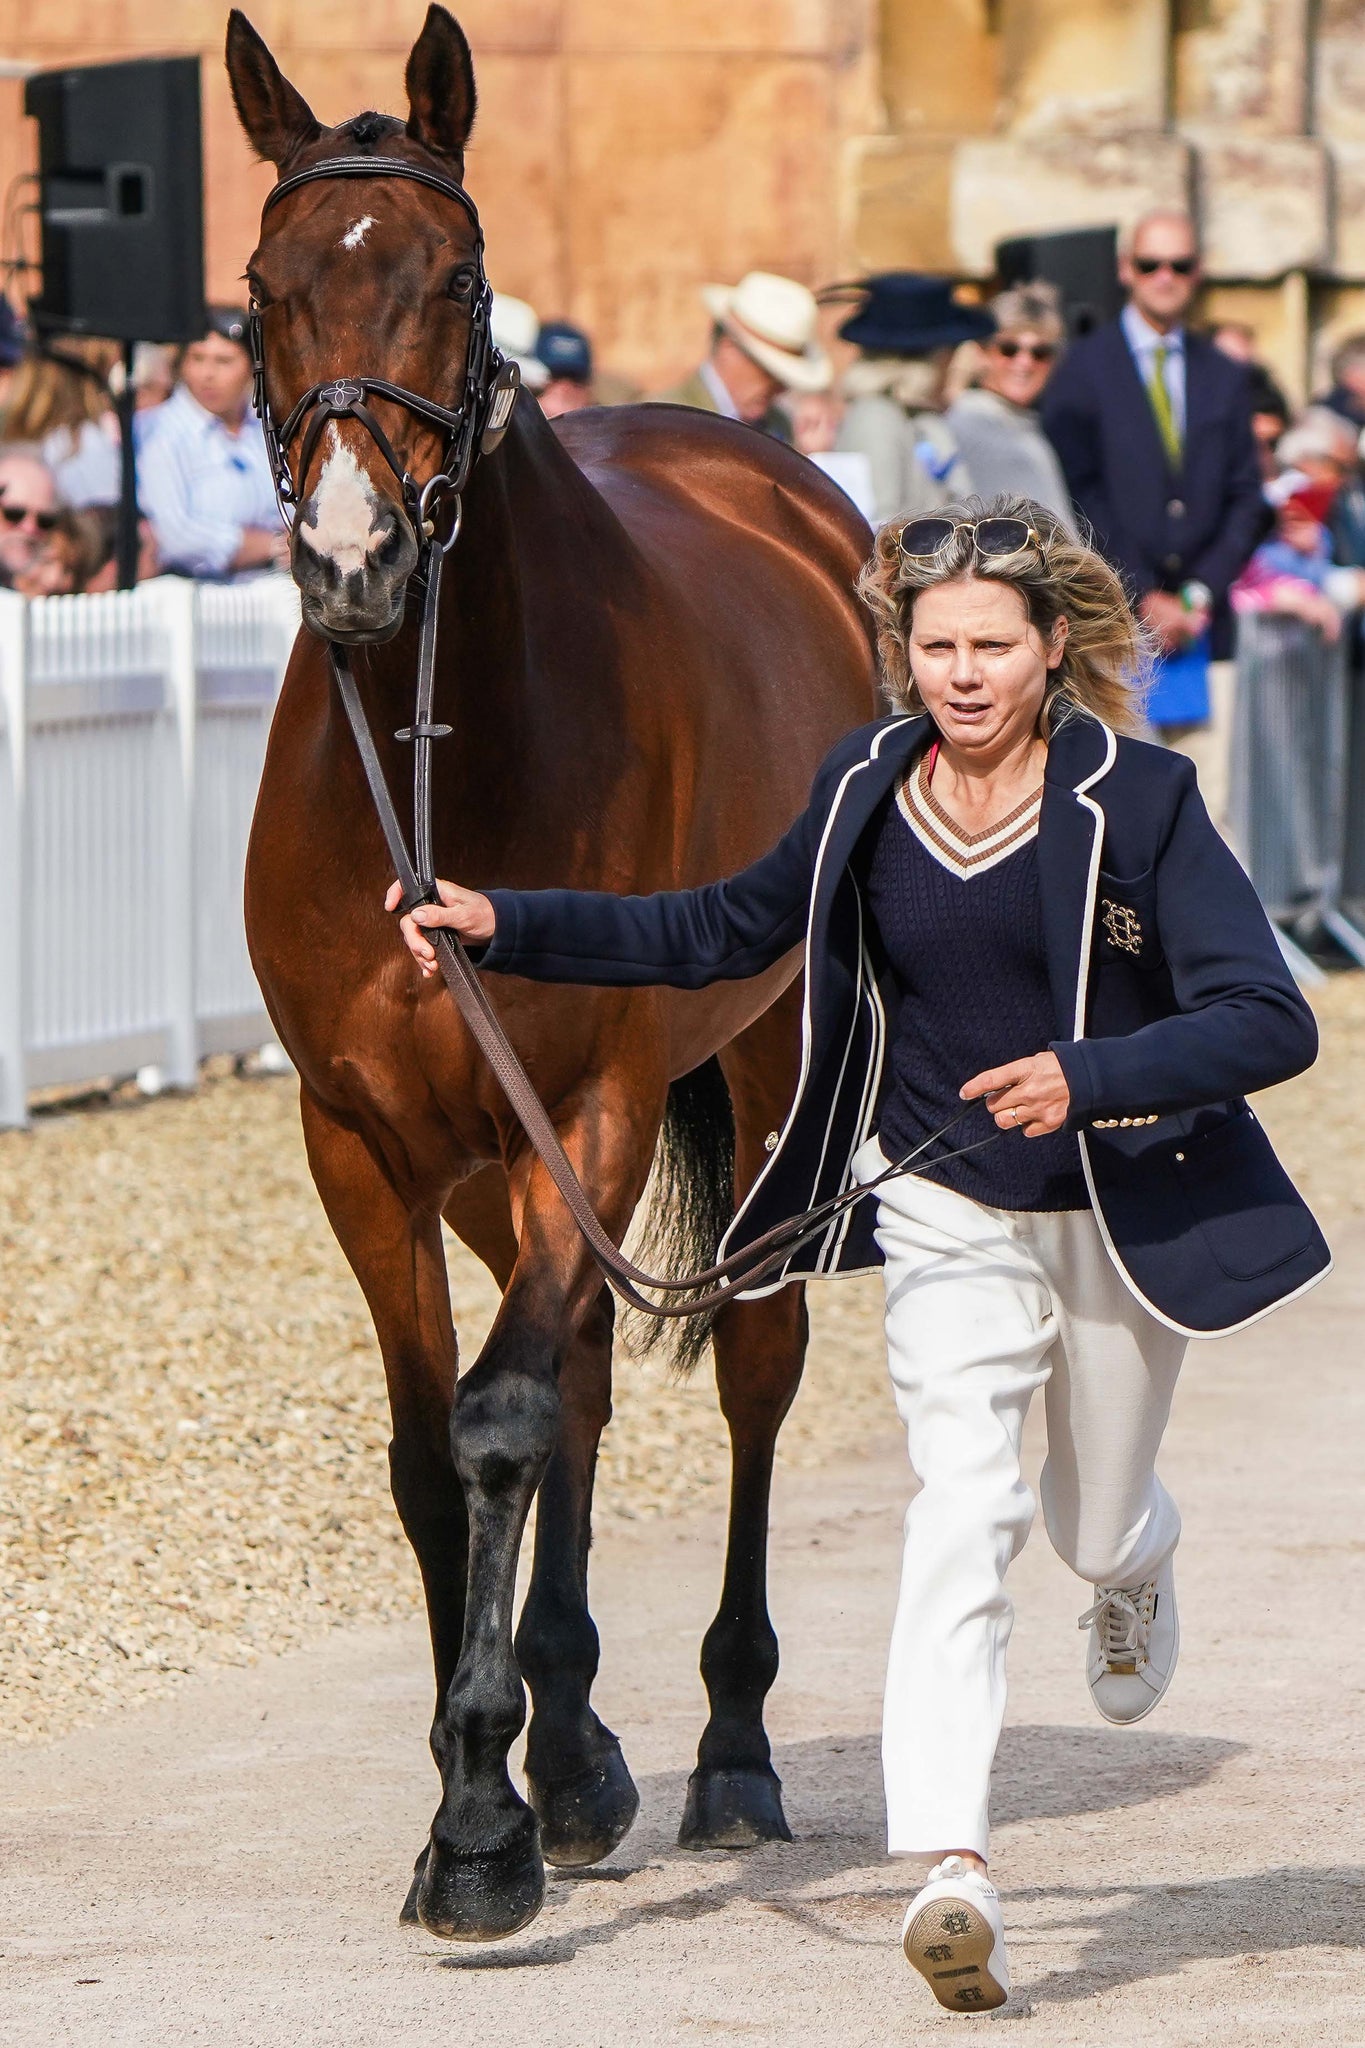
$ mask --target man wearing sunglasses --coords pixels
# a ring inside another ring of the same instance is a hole
[[[0,455],[0,584],[11,588],[31,573],[43,554],[50,548],[59,513],[55,481],[46,464],[34,454],[12,449]]]
[[[1124,577],[1144,621],[1165,654],[1178,654],[1212,626],[1215,659],[1232,651],[1226,593],[1257,544],[1265,521],[1245,370],[1183,324],[1202,277],[1195,225],[1185,212],[1162,209],[1142,218],[1120,244],[1119,276],[1130,297],[1121,317],[1074,343],[1046,389],[1042,409],[1044,426],[1061,459],[1076,507],[1094,531],[1100,549]]]

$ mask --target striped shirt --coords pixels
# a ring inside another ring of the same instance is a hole
[[[227,578],[246,528],[281,528],[263,432],[249,408],[236,435],[179,385],[169,401],[140,416],[138,484],[141,508],[152,523],[164,567],[200,578]]]

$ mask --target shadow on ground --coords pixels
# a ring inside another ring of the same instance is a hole
[[[493,1949],[459,1950],[440,1956],[445,1969],[480,1970],[552,1966],[662,1920],[689,1921],[747,1906],[780,1914],[816,1937],[842,1946],[885,1945],[894,1935],[906,1894],[906,1874],[885,1857],[878,1737],[865,1735],[792,1744],[777,1755],[796,1843],[739,1853],[668,1850],[642,1865],[611,1864],[589,1872],[556,1874],[552,1890],[562,1894],[586,1883],[601,1888],[594,1903],[608,1908],[594,1924]],[[1365,1938],[1365,1871],[1298,1870],[1175,1885],[1014,1893],[1015,1901],[1057,1905],[1055,1927],[1083,1946],[1077,1968],[1053,1973],[1028,1988],[1033,2000],[1086,1997],[1100,1984],[1120,1985],[1164,1973],[1195,1957],[1223,1957]],[[1112,1812],[1179,1797],[1209,1782],[1242,1747],[1234,1742],[1197,1736],[1043,1725],[1007,1729],[996,1768],[996,1824]],[[642,1781],[643,1811],[660,1817],[680,1813],[686,1776],[667,1772]],[[695,1873],[696,1881],[669,1896],[632,1897],[631,1879],[646,1870]]]
[[[1081,1947],[1073,1968],[1053,1971],[1027,1984],[1029,1998],[1040,2003],[1087,1999],[1099,1991],[1171,1974],[1188,1962],[1239,1958],[1247,1969],[1269,1964],[1274,1956],[1319,1946],[1358,1950],[1365,1947],[1365,1866],[1307,1867],[1283,1866],[1232,1877],[1180,1883],[1088,1888],[1053,1887],[1013,1893],[1014,1900],[1058,1908],[1053,1918],[1034,1918],[1033,1932],[1060,1934]]]

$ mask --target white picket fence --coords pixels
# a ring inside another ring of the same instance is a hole
[[[272,1036],[246,950],[241,906],[245,849],[270,719],[298,623],[297,593],[289,579],[271,575],[228,588],[163,577],[124,594],[27,600],[0,592],[0,1127],[24,1124],[31,1090],[51,1084],[81,1084],[158,1067],[170,1085],[191,1087],[205,1055],[253,1051]]]

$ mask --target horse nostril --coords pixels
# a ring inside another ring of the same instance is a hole
[[[387,532],[374,552],[373,559],[387,568],[395,568],[402,562],[406,549],[406,530],[403,524],[396,516],[390,515]]]

